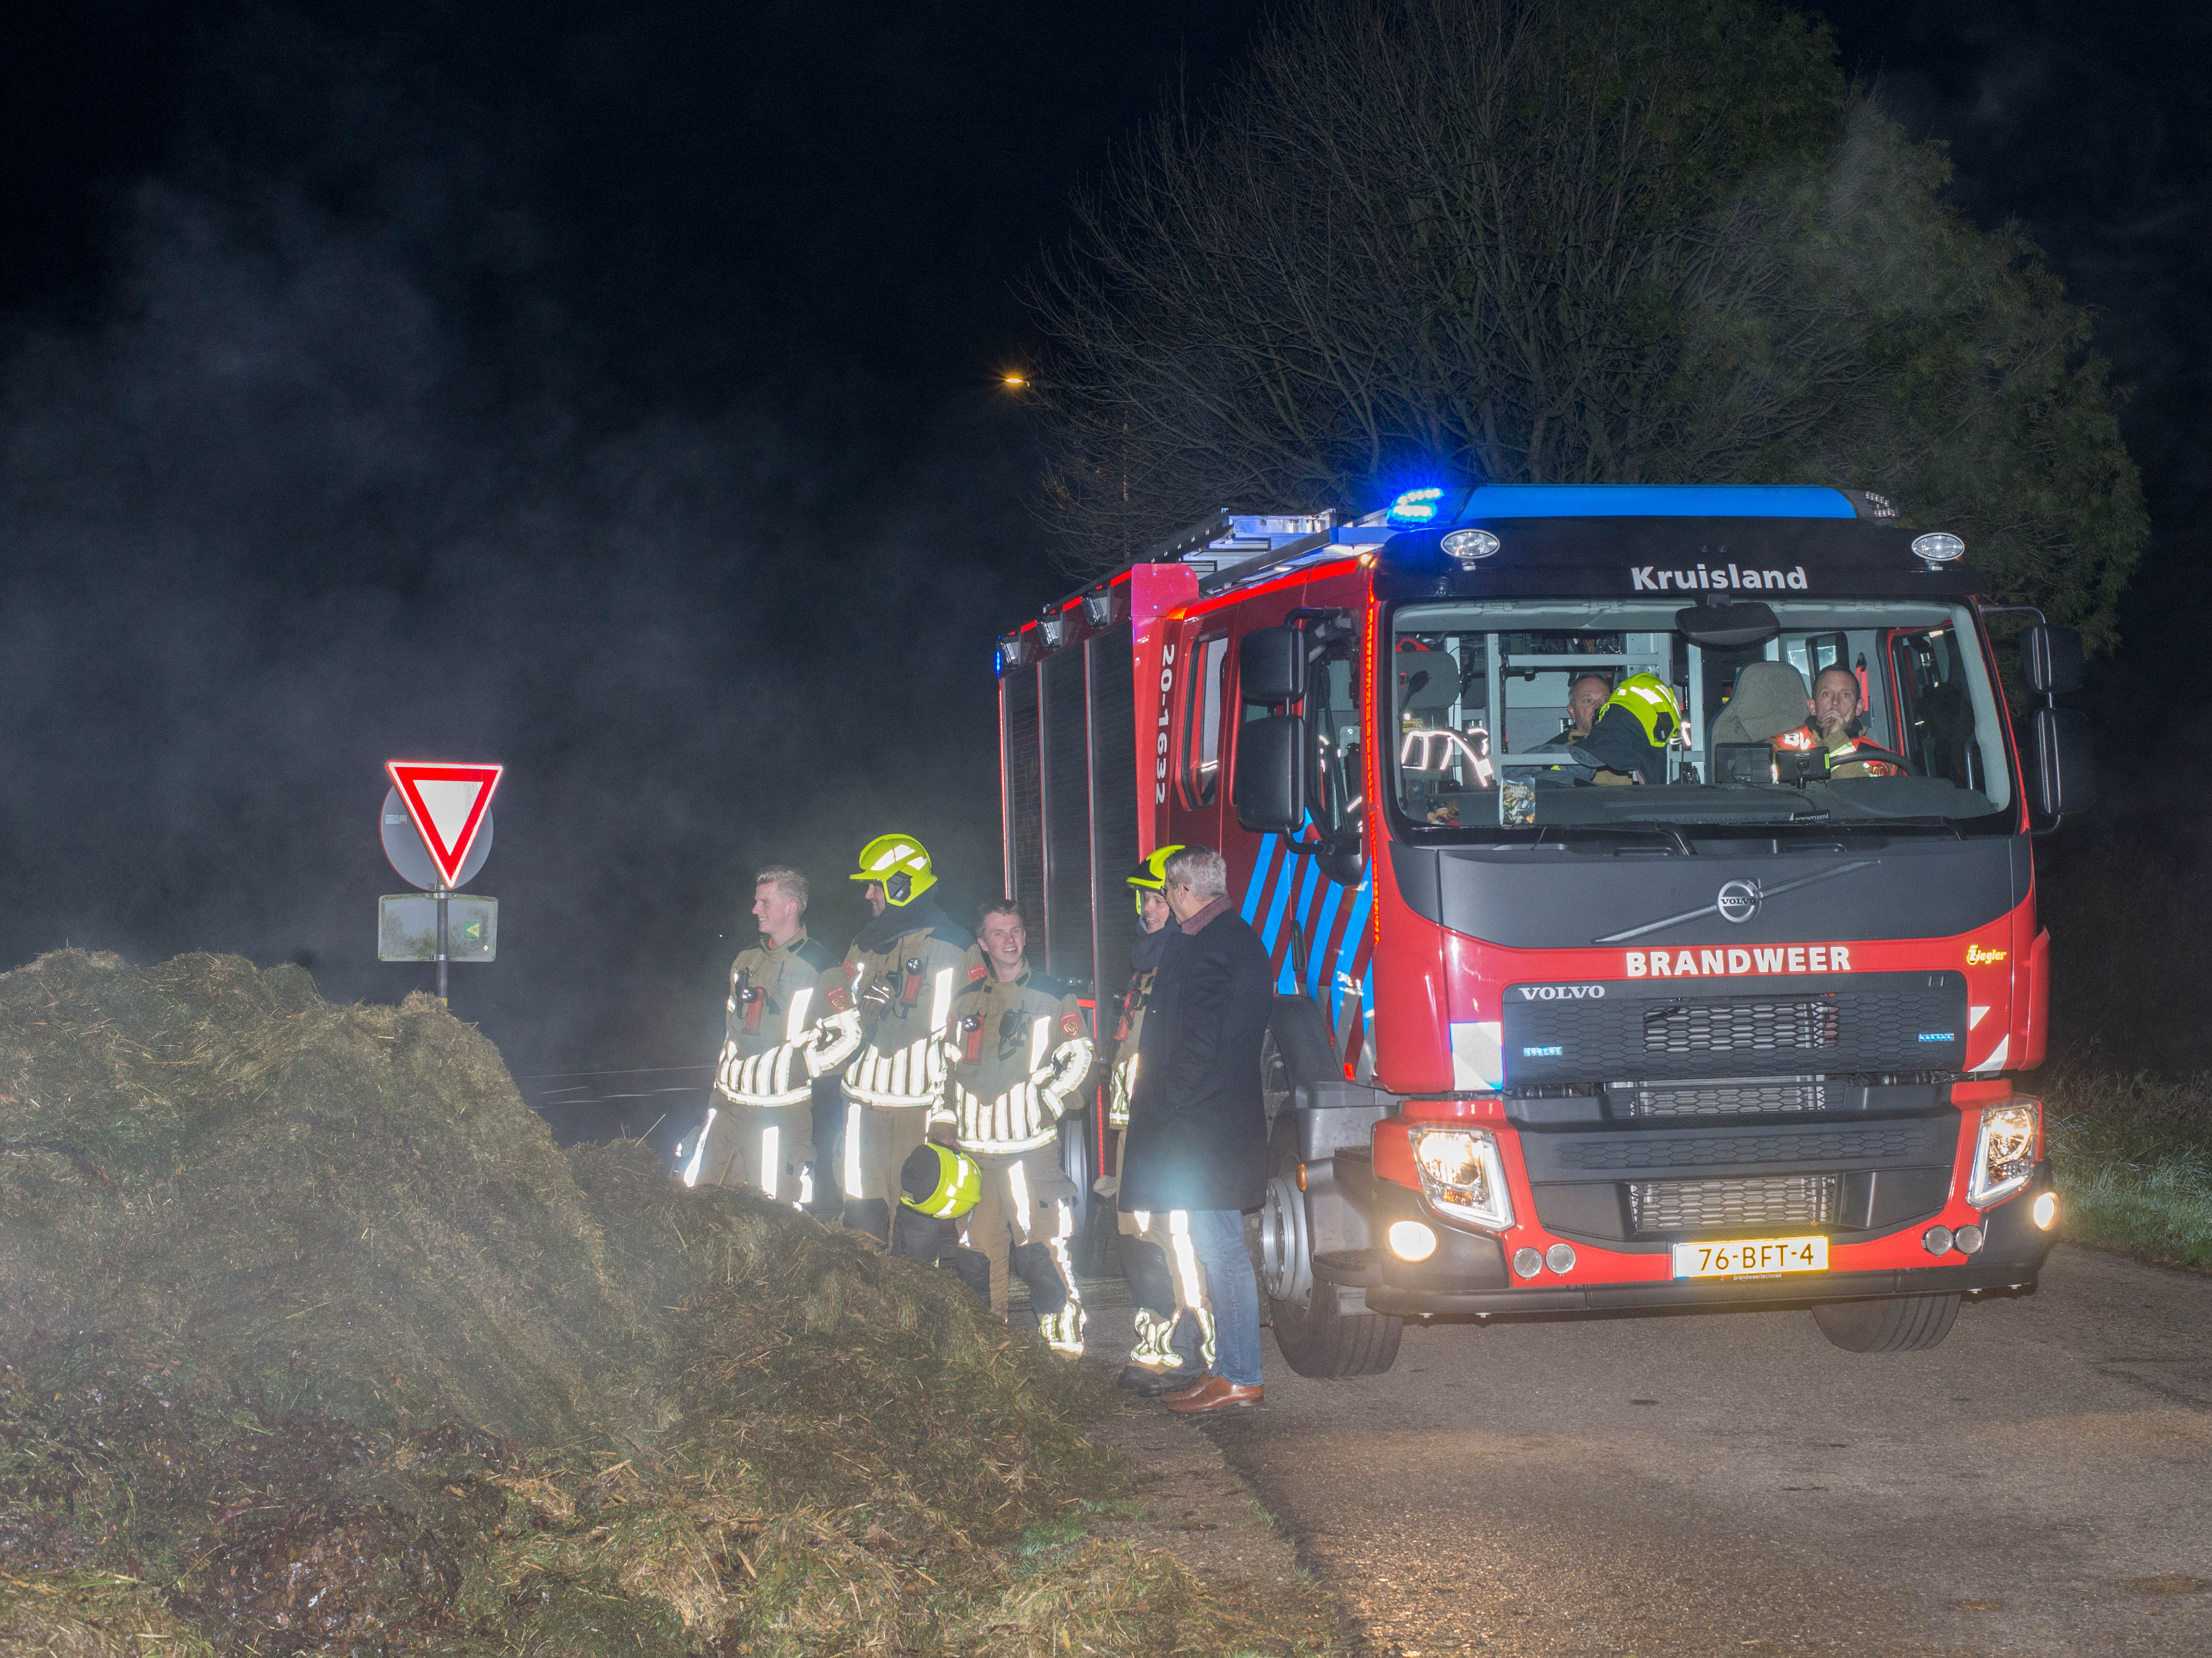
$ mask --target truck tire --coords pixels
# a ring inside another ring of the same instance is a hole
[[[1300,1148],[1296,1122],[1286,1117],[1270,1138],[1267,1193],[1261,1213],[1261,1285],[1279,1352],[1294,1373],[1311,1378],[1334,1379],[1383,1374],[1395,1363],[1402,1334],[1402,1321],[1396,1317],[1341,1309],[1338,1285],[1314,1278],[1304,1196],[1296,1184]]]
[[[1836,1347],[1852,1352],[1878,1353],[1924,1351],[1939,1345],[1948,1335],[1956,1317],[1961,1297],[1956,1293],[1900,1297],[1886,1299],[1816,1303],[1811,1311],[1823,1335]]]

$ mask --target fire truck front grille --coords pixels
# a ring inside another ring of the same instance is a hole
[[[1734,1179],[1632,1182],[1628,1189],[1632,1224],[1638,1233],[1780,1228],[1832,1225],[1837,1218],[1842,1182],[1833,1175],[1786,1175]]]
[[[1772,1079],[1719,1079],[1694,1084],[1632,1086],[1626,1090],[1607,1089],[1615,1109],[1632,1118],[1723,1117],[1828,1109],[1831,1089],[1822,1078],[1795,1077]]]
[[[1643,1049],[1645,1054],[1678,1055],[1832,1049],[1838,1045],[1841,1021],[1839,1006],[1832,997],[1805,1000],[1779,1001],[1733,1000],[1683,1004],[1648,1009],[1642,1016]]]
[[[1876,1126],[1822,1127],[1799,1124],[1764,1133],[1708,1130],[1685,1136],[1661,1132],[1567,1137],[1547,1166],[1561,1170],[1627,1172],[1686,1166],[1802,1163],[1877,1163],[1911,1157],[1925,1143],[1925,1130],[1917,1123],[1891,1123]]]
[[[1620,980],[1567,985],[1533,984],[1505,986],[1499,1034],[1505,1084],[1512,1091],[1571,1084],[1589,1090],[1625,1078],[1647,1091],[1668,1084],[1705,1090],[1717,1076],[1729,1084],[1802,1088],[1807,1072],[1830,1078],[1865,1074],[1964,1071],[1967,1061],[1969,1013],[1963,972],[1930,971],[1829,974],[1814,981],[1784,975],[1728,980]],[[1787,1094],[1760,1109],[1821,1109]],[[1650,1115],[1681,1114],[1689,1102],[1677,1096]]]

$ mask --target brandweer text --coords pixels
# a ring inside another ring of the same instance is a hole
[[[1847,945],[1762,947],[1624,952],[1626,978],[1723,976],[1790,973],[1853,972]]]

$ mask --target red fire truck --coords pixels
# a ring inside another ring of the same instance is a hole
[[[2017,637],[2026,717],[2011,717],[1986,622],[1996,612],[1955,536],[1903,529],[1881,496],[1826,488],[1489,486],[1413,490],[1370,518],[1221,513],[1006,635],[998,644],[1006,869],[1057,975],[1096,985],[1109,1032],[1136,922],[1123,876],[1158,844],[1206,842],[1227,854],[1232,898],[1273,955],[1278,1001],[1261,1065],[1270,1107],[1269,1183],[1256,1249],[1278,1345],[1301,1375],[1345,1376],[1388,1369],[1405,1319],[1795,1303],[1841,1348],[1886,1351],[1936,1345],[1965,1300],[2033,1286],[2057,1218],[2038,1102],[2011,1080],[2044,1057],[2049,939],[2037,922],[2032,839],[2091,803],[2083,717],[2054,702],[2081,683],[2079,635],[2036,616]],[[1660,683],[1674,700],[1662,752],[1631,775],[1598,774],[1563,737],[1577,683]],[[1863,764],[1844,764],[1803,738],[1814,686],[1857,707]],[[1111,1149],[1097,1116],[1068,1129],[1070,1163],[1086,1191]]]

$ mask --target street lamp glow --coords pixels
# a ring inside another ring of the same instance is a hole
[[[1003,376],[1003,384],[1010,389],[1021,389],[1026,387],[1030,383],[1026,377],[1018,374],[1009,373]]]

